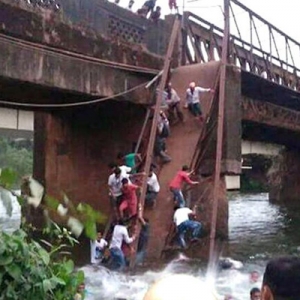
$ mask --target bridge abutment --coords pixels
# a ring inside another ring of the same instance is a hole
[[[277,157],[269,174],[269,183],[270,189],[269,194],[269,198],[271,202],[284,203],[289,203],[294,202],[300,200],[300,154],[299,150],[295,149],[284,149],[281,155]]]
[[[63,191],[75,203],[84,202],[89,204],[95,209],[100,211],[109,216],[110,210],[107,182],[110,171],[107,164],[116,161],[117,153],[121,151],[126,153],[131,152],[134,144],[138,139],[144,119],[145,111],[144,107],[123,102],[109,101],[100,105],[76,110],[69,110],[50,112],[36,112],[35,117],[35,140],[34,171],[35,175],[46,187],[47,193],[60,198]]]

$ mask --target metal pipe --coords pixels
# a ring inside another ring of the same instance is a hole
[[[218,207],[218,195],[220,182],[222,151],[223,138],[224,116],[225,95],[226,89],[226,70],[228,59],[228,48],[230,32],[230,12],[229,8],[230,4],[230,0],[224,0],[224,35],[223,40],[222,55],[220,75],[219,103],[218,114],[217,139],[216,156],[214,178],[213,195],[212,199],[213,201],[213,205],[211,223],[210,237],[209,260],[212,263],[214,259],[216,230]]]
[[[161,108],[161,104],[162,102],[164,89],[167,81],[173,52],[179,29],[180,29],[180,21],[177,15],[174,22],[172,31],[167,52],[164,63],[164,66],[161,80],[159,86],[154,112],[149,141],[147,149],[146,160],[144,170],[145,175],[144,176],[142,184],[141,194],[139,198],[139,202],[138,206],[140,216],[143,216],[144,205],[147,187],[147,181],[152,161],[154,145],[157,131],[157,127],[158,119]],[[131,256],[130,265],[131,268],[135,266],[135,255],[137,251],[134,251],[135,254]],[[137,231],[137,236],[139,237],[141,227],[139,224]],[[135,250],[137,249],[137,242],[134,245]]]
[[[145,118],[144,119],[143,125],[139,136],[138,141],[135,148],[134,153],[137,154],[139,150],[141,144],[142,138],[143,138],[146,127],[149,120],[151,109],[149,108],[148,107]]]

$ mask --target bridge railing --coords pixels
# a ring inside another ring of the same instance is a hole
[[[258,75],[264,78],[296,90],[300,91],[300,44],[236,0],[231,0],[230,11],[231,9],[231,30],[229,50],[229,61],[244,70]],[[183,32],[182,55],[181,60],[182,64],[202,62],[207,62],[213,60],[220,60],[222,49],[222,45],[223,29],[189,12],[185,12],[183,19]],[[238,16],[242,16],[243,22],[238,22]],[[245,19],[245,15],[249,18],[249,23]],[[247,26],[243,25],[250,24]]]

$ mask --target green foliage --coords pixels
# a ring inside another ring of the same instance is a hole
[[[82,271],[74,272],[74,262],[64,257],[59,260],[55,257],[57,253],[56,247],[49,244],[52,251],[47,251],[38,243],[30,239],[26,233],[22,230],[18,230],[12,235],[0,232],[0,291],[1,289],[0,299],[10,300],[21,299],[27,300],[36,299],[53,299],[62,300],[73,299],[77,289],[78,285],[84,281],[84,275]]]
[[[21,179],[24,175],[32,174],[33,164],[33,157],[32,142],[27,141],[27,143],[19,144],[14,141],[10,141],[5,138],[0,138],[0,168],[10,168],[16,171],[17,176],[17,180],[13,180],[15,184],[19,183]]]
[[[71,235],[73,234],[77,237],[84,231],[87,237],[94,240],[96,236],[96,223],[100,223],[105,221],[105,217],[87,204],[80,204],[76,206],[64,194],[61,200],[55,198],[44,194],[44,188],[35,180],[30,176],[23,179],[22,188],[22,196],[17,196],[21,206],[30,206],[41,208],[48,217],[43,233],[47,238],[47,240],[42,239],[37,242],[26,233],[35,229],[31,224],[23,223],[22,228],[10,235],[0,231],[0,300],[20,299],[29,300],[34,299],[69,300],[73,299],[78,287],[84,280],[84,274],[80,271],[75,271],[73,261],[67,258],[70,253],[70,248],[79,242]],[[10,193],[16,196],[11,189],[14,185],[15,180],[18,176],[10,169],[0,169],[0,199],[6,208],[7,212],[11,214],[12,208]],[[59,221],[60,226],[51,220],[50,215]],[[65,225],[69,227],[71,231],[65,228]]]

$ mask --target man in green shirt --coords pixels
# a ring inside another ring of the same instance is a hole
[[[135,173],[142,160],[141,157],[140,153],[130,153],[126,155],[120,152],[117,156],[118,160],[126,165],[126,166],[131,168],[132,169],[132,173]]]

